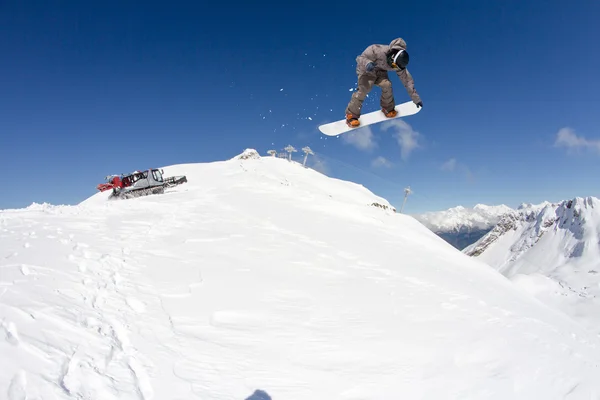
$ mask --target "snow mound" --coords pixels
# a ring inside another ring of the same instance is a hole
[[[10,400],[27,398],[132,400],[169,399],[245,399],[250,396],[289,400],[306,399],[426,398],[437,399],[590,399],[600,394],[600,338],[543,304],[483,263],[456,250],[410,216],[394,213],[385,199],[356,184],[327,177],[300,164],[275,157],[265,157],[248,162],[239,158],[204,164],[183,164],[165,167],[165,175],[186,175],[189,182],[158,195],[118,201],[89,201],[51,214],[39,209],[0,213],[0,389]]]
[[[260,159],[261,157],[259,153],[254,149],[246,149],[240,154],[232,158],[237,160],[254,159]]]

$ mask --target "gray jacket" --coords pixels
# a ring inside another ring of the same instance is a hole
[[[377,70],[394,71],[402,82],[412,100],[415,104],[421,101],[420,97],[414,87],[414,81],[408,69],[395,69],[387,64],[387,52],[392,49],[406,49],[406,42],[401,38],[397,38],[392,40],[389,45],[375,44],[368,46],[356,59],[357,63],[356,72],[359,75],[371,75],[376,76]],[[366,72],[366,65],[370,62],[374,62],[376,66],[371,72]]]

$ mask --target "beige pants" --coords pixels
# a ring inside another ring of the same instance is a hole
[[[353,93],[350,101],[346,109],[346,114],[351,114],[356,118],[360,117],[363,102],[367,95],[372,89],[374,84],[381,88],[380,107],[387,111],[391,111],[395,106],[391,81],[389,79],[387,70],[379,70],[375,73],[369,73],[358,76],[358,90]]]

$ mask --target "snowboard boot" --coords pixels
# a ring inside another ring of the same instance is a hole
[[[359,126],[360,124],[359,120],[351,114],[346,114],[346,122],[349,127],[353,128]]]
[[[382,109],[382,111],[387,118],[392,118],[396,116],[397,115],[397,111],[394,109],[388,112],[384,109]]]

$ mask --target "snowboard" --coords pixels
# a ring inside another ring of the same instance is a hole
[[[340,120],[318,126],[319,130],[324,134],[330,136],[336,136],[346,132],[382,122],[412,115],[420,111],[420,109],[411,100],[396,106],[397,115],[395,117],[391,118],[386,117],[381,110],[371,112],[361,115],[359,119],[360,125],[354,128],[347,126],[345,118]]]

